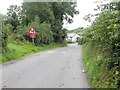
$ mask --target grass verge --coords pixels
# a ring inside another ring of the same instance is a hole
[[[114,81],[115,80],[111,78],[112,76],[112,74],[110,70],[108,70],[106,60],[103,56],[103,55],[99,53],[99,51],[95,48],[91,46],[88,44],[84,44],[83,47],[83,61],[86,73],[87,79],[89,83],[92,88],[114,88],[116,87]]]
[[[10,43],[9,42],[8,47],[5,52],[3,52],[0,56],[0,64],[2,64],[8,62],[12,60],[15,60],[21,58],[25,56],[30,55],[37,52],[51,49],[61,47],[61,45],[51,44],[52,45],[40,46],[35,46],[28,42],[23,42],[25,43],[21,42],[13,42],[15,43]]]

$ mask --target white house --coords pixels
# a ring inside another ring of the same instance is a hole
[[[78,34],[74,33],[68,33],[67,36],[66,40],[68,41],[66,42],[72,42],[70,43],[74,42],[73,43],[78,42],[78,40],[80,37]]]

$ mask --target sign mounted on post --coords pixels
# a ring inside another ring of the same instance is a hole
[[[34,28],[32,27],[29,32],[30,39],[31,38],[36,38],[36,32]]]
[[[32,41],[34,45],[34,38],[36,38],[36,32],[34,28],[32,27],[29,31],[29,35],[32,40]]]

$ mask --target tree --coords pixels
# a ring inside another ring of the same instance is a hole
[[[22,26],[19,26],[17,32],[16,33],[16,37],[15,38],[20,41],[26,40],[27,41],[31,42],[32,40],[29,36],[29,34],[28,33],[31,28],[31,27],[35,27],[34,28],[36,32],[35,45],[44,45],[45,43],[45,45],[53,43],[53,38],[50,24],[48,23],[40,23],[39,18],[40,17],[36,17],[35,20],[31,21],[31,23],[30,23],[26,26],[22,27],[24,26],[20,27]]]
[[[67,20],[69,22],[67,23],[72,23],[73,22],[72,18],[74,17],[74,14],[78,14],[79,12],[75,9],[76,5],[76,3],[68,2],[52,2],[54,3],[49,3],[51,4],[53,13],[55,18],[53,22],[52,21],[51,26],[53,33],[54,41],[57,43],[63,43],[63,42],[65,38],[66,37],[62,38],[64,33],[66,33],[62,27],[63,25],[63,20]]]
[[[64,35],[66,34],[63,33],[66,33],[62,27],[63,25],[63,20],[67,20],[69,24],[70,23],[74,22],[72,20],[72,19],[74,16],[74,14],[78,14],[78,11],[74,8],[76,7],[76,3],[70,2],[58,2],[42,3],[31,2],[27,3],[29,2],[24,2],[22,8],[23,6],[23,11],[25,12],[25,16],[23,20],[25,20],[26,23],[27,21],[27,25],[30,21],[31,23],[31,20],[35,20],[34,19],[37,15],[40,19],[40,23],[47,22],[49,22],[51,25],[51,27],[53,34],[54,41],[58,43],[62,43],[64,41],[65,37]],[[64,36],[64,39],[63,37]]]
[[[21,14],[21,7],[16,5],[10,5],[10,7],[9,7],[7,15],[5,17],[5,22],[4,20],[5,24],[9,24],[8,23],[12,25],[13,26],[13,30],[16,30],[16,28],[19,24],[20,26]]]
[[[50,22],[54,19],[54,16],[52,11],[51,8],[50,4],[46,2],[47,3],[43,2],[42,3],[40,2],[24,2],[22,6],[22,10],[23,8],[22,12],[24,13],[24,16],[22,20],[23,20],[23,24],[24,22],[27,26],[29,22],[33,21],[36,17],[36,16],[39,17],[40,21],[40,23],[47,22],[49,23]]]

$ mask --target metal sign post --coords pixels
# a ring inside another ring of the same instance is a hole
[[[33,46],[34,44],[34,38],[32,38]]]

